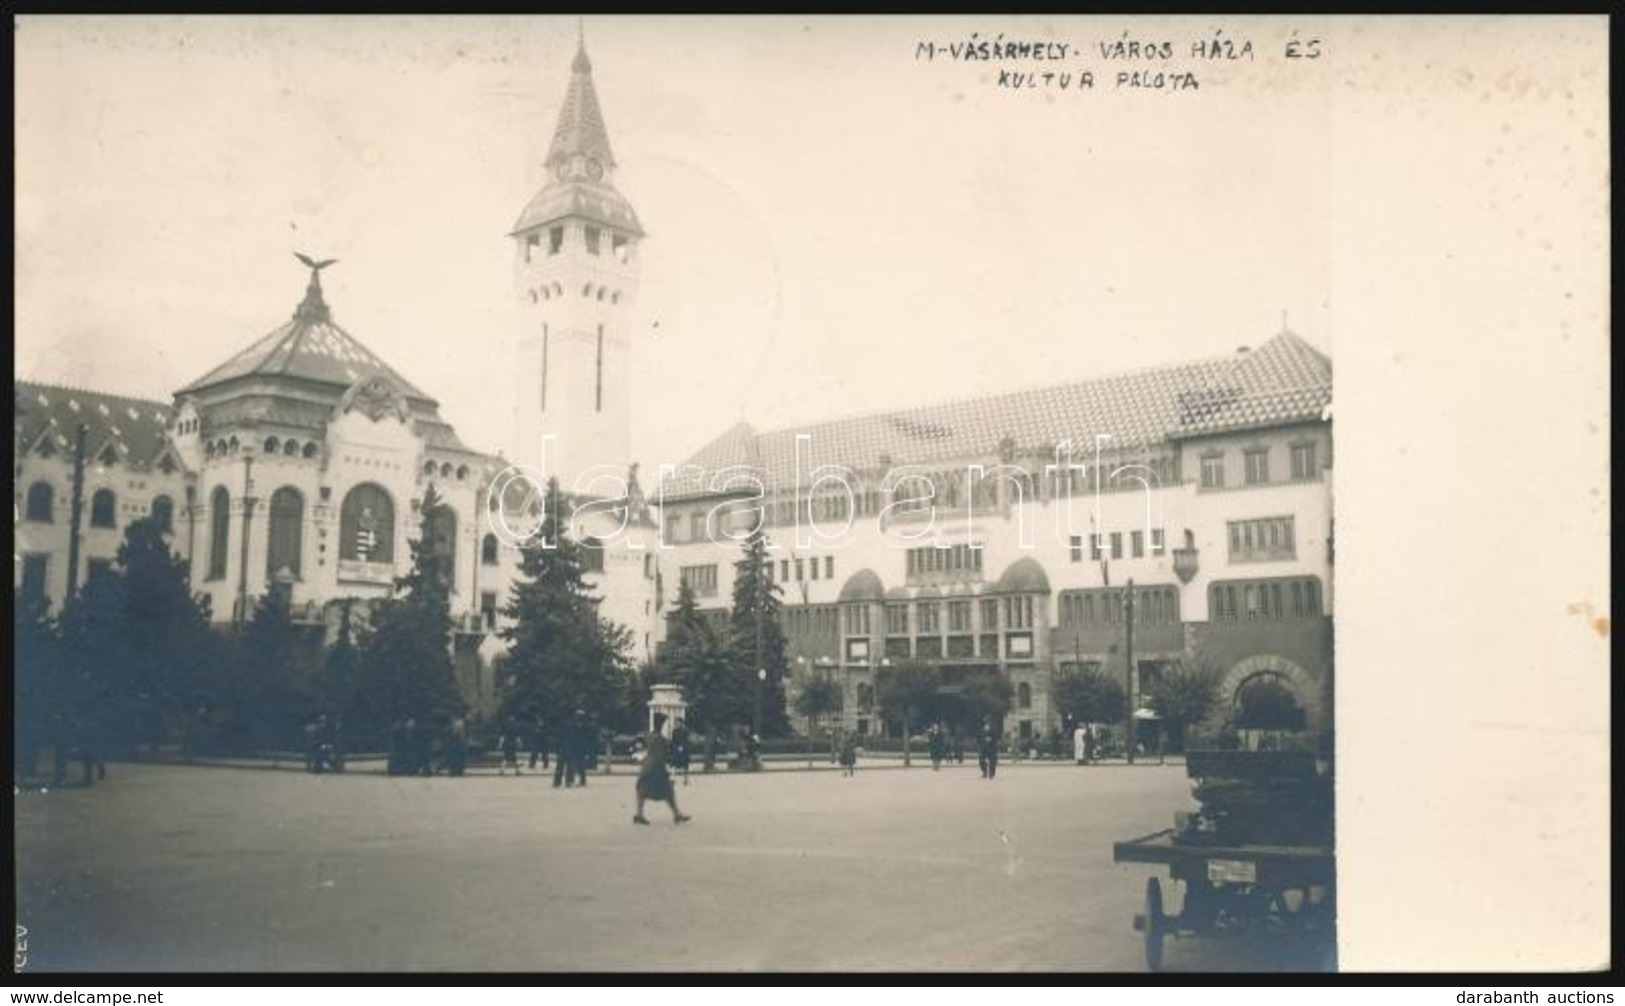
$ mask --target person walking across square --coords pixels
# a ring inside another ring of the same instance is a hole
[[[668,766],[669,744],[663,732],[667,716],[662,713],[655,713],[653,729],[649,732],[643,759],[635,785],[636,811],[633,820],[635,824],[644,825],[650,824],[643,812],[646,800],[662,800],[671,808],[674,824],[682,824],[692,818],[679,810]]]

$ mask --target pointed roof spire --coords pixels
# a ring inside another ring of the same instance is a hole
[[[592,77],[592,66],[584,46],[584,27],[579,27],[578,50],[571,64],[572,76],[545,163],[550,169],[578,154],[595,158],[607,169],[615,165]]]

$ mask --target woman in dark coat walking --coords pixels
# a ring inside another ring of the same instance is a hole
[[[646,748],[635,786],[637,804],[633,822],[644,826],[650,823],[643,813],[646,800],[658,800],[666,802],[672,811],[674,823],[679,824],[689,821],[690,817],[679,810],[668,768],[669,744],[663,733],[663,728],[667,718],[665,714],[656,713],[654,717],[654,727],[648,735]]]

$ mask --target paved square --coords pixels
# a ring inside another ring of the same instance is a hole
[[[1113,864],[1110,843],[1170,826],[1174,811],[1192,807],[1182,766],[1010,765],[989,783],[970,765],[937,771],[918,766],[863,770],[850,780],[833,771],[697,775],[677,794],[694,821],[676,828],[665,806],[650,806],[651,828],[632,825],[633,776],[624,766],[578,790],[556,790],[541,777],[393,778],[358,772],[337,776],[246,769],[116,765],[96,788],[19,793],[16,798],[19,923],[28,927],[34,970],[402,971],[407,970],[1143,970],[1142,944],[1130,926],[1151,867]],[[1169,945],[1167,970],[1312,966],[1242,942],[1185,940]]]

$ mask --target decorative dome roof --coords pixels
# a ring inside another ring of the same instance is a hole
[[[879,600],[884,597],[885,591],[880,578],[871,570],[866,568],[851,575],[843,585],[838,600],[843,603]]]
[[[382,377],[408,397],[434,406],[434,400],[410,383],[332,320],[330,309],[323,298],[318,267],[313,267],[305,297],[296,309],[292,319],[176,393],[187,394],[253,375],[292,378],[345,388],[371,377]]]
[[[1041,565],[1031,557],[1024,557],[1009,565],[989,592],[998,593],[1040,593],[1047,594],[1051,592],[1047,577]]]

